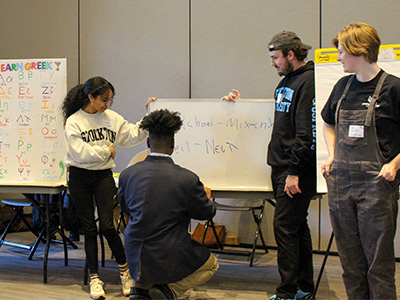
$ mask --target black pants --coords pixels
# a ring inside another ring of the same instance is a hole
[[[76,209],[71,199],[69,194],[66,194],[64,198],[63,213],[63,222],[64,228],[74,234],[79,235],[79,231],[81,230],[81,227],[78,215],[77,214]]]
[[[315,193],[315,187],[300,184],[301,194],[295,194],[291,199],[284,191],[287,172],[280,170],[273,170],[272,177],[273,186],[276,203],[273,223],[278,255],[278,267],[281,278],[281,281],[277,288],[276,293],[277,297],[293,299],[298,287],[304,292],[313,292],[314,288],[313,277],[312,244],[310,231],[307,221],[308,210],[311,199]]]
[[[126,261],[126,257],[122,242],[115,228],[113,221],[113,199],[117,192],[111,169],[95,171],[83,169],[75,167],[70,167],[69,180],[68,184],[71,198],[77,211],[85,237],[85,248],[86,256],[90,273],[98,273],[98,258],[97,235],[97,228],[95,220],[95,207],[97,208],[97,212],[99,219],[100,228],[110,247],[115,257],[118,264],[124,264]]]

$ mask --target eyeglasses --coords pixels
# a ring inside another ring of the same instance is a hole
[[[102,98],[101,101],[106,104],[109,103],[110,103],[110,107],[113,103],[114,98],[114,94],[112,97],[108,99],[108,97]]]

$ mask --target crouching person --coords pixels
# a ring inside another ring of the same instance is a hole
[[[178,113],[165,110],[157,110],[146,116],[141,123],[140,128],[149,131],[149,136],[147,142],[150,152],[146,159],[124,170],[121,174],[119,180],[119,199],[122,209],[131,217],[124,233],[125,245],[130,272],[135,284],[131,290],[130,300],[137,299],[176,299],[183,294],[190,288],[205,283],[214,275],[218,268],[217,259],[207,248],[192,240],[188,231],[188,225],[191,219],[206,220],[210,219],[215,215],[216,209],[215,205],[210,199],[210,190],[203,185],[196,174],[175,164],[171,158],[174,148],[174,136],[182,126],[182,121]]]

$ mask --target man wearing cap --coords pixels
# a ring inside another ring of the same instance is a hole
[[[311,46],[304,44],[294,32],[283,31],[273,36],[268,46],[271,64],[283,78],[275,89],[275,113],[273,130],[268,149],[267,162],[272,168],[272,181],[276,204],[273,224],[278,254],[278,268],[282,280],[270,300],[287,299],[312,299],[314,289],[311,236],[307,221],[308,209],[310,202],[316,191],[315,114],[314,66],[312,61],[305,63],[305,59]],[[233,102],[241,97],[239,91],[234,90],[230,94],[221,99]]]
[[[276,68],[279,75],[284,77],[276,88],[274,97],[276,105],[275,111],[274,126],[268,149],[268,163],[272,168],[272,180],[276,204],[274,218],[274,232],[278,250],[278,267],[281,277],[281,281],[276,290],[276,294],[269,299],[304,299],[311,298],[314,290],[311,234],[307,222],[308,209],[310,202],[316,191],[315,112],[314,65],[312,61],[304,61],[311,47],[302,43],[300,39],[295,33],[284,31],[274,35],[268,46],[272,66]]]

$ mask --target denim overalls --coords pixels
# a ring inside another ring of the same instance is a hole
[[[328,193],[331,221],[343,270],[343,278],[349,299],[396,299],[394,241],[396,225],[399,176],[392,182],[388,182],[384,177],[377,177],[384,163],[388,163],[380,151],[377,135],[375,120],[375,103],[378,98],[387,73],[383,73],[378,83],[367,110],[345,110],[341,109],[344,99],[355,76],[351,77],[337,105],[335,130],[336,134],[334,158],[330,176],[325,176],[328,187]]]

